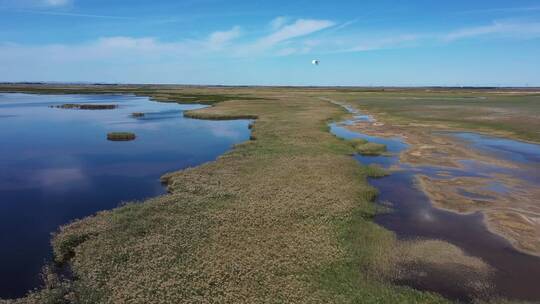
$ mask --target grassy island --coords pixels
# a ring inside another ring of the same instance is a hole
[[[358,153],[362,155],[369,156],[377,156],[381,155],[387,151],[387,149],[386,145],[382,144],[368,142],[367,140],[363,139],[351,139],[353,140],[349,140],[349,141],[356,151]]]
[[[136,135],[134,133],[128,132],[111,132],[107,134],[107,139],[111,141],[131,141],[136,139]]]
[[[118,106],[114,104],[64,104],[56,106],[53,107],[64,109],[70,109],[89,110],[107,110],[116,109]]]

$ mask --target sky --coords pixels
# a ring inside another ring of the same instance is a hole
[[[236,85],[383,86],[540,86],[540,1],[500,0],[455,0],[451,1],[427,0],[356,0],[352,1],[284,0],[66,0],[0,0],[0,82],[39,81],[65,82],[149,83]],[[312,65],[314,59],[320,60],[320,66]]]

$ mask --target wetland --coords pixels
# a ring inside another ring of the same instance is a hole
[[[0,93],[0,112],[8,116],[0,119],[0,137],[1,141],[0,162],[0,227],[1,231],[0,298],[22,297],[28,291],[40,286],[40,270],[53,259],[49,236],[60,226],[102,210],[114,208],[123,202],[138,201],[165,194],[167,189],[160,182],[161,174],[201,164],[213,160],[230,149],[233,145],[249,138],[248,121],[206,121],[184,118],[183,111],[205,107],[198,105],[154,102],[147,98],[127,95],[66,95],[6,94]],[[117,130],[131,130],[137,132],[137,140],[132,142],[112,142],[107,140],[130,140],[135,138],[135,134],[113,132]],[[115,102],[115,106],[103,106],[102,100]],[[144,116],[131,117],[133,111],[145,113]],[[83,111],[87,109],[107,111]],[[70,111],[63,110],[67,104]]]
[[[182,145],[184,132],[169,125],[150,137],[137,125],[154,120],[180,122],[196,117],[195,123],[236,123],[225,120],[238,118],[244,138],[232,141],[206,162],[187,165],[174,157],[161,157],[136,170],[127,164],[116,169],[131,178],[125,183],[105,185],[130,194],[145,188],[131,180],[143,172],[151,172],[155,191],[135,198],[121,198],[112,203],[104,197],[91,197],[105,206],[51,225],[52,260],[58,265],[68,265],[72,274],[68,279],[49,272],[40,288],[7,303],[83,302],[100,303],[198,302],[209,301],[243,303],[276,302],[305,303],[343,303],[362,302],[385,303],[449,303],[453,301],[507,303],[504,299],[538,301],[535,285],[538,273],[537,234],[534,230],[537,194],[531,187],[537,180],[538,104],[538,93],[532,90],[508,91],[473,89],[276,88],[270,87],[198,87],[163,85],[3,85],[0,91],[37,93],[52,98],[50,105],[79,103],[72,100],[61,100],[81,94],[90,104],[118,104],[117,110],[89,111],[39,107],[49,115],[33,115],[32,120],[53,115],[80,115],[73,124],[83,123],[85,115],[98,115],[100,121],[117,111],[126,111],[104,124],[98,132],[89,132],[96,142],[121,150],[114,160],[121,163],[137,144],[149,148],[161,144],[147,141],[172,136],[166,146]],[[127,106],[115,97],[164,101],[162,112]],[[85,129],[62,126],[72,134],[65,143],[72,147],[84,147]],[[25,171],[16,183],[3,183],[11,187],[35,183],[39,167]],[[133,132],[137,140],[124,142],[106,141],[108,132]],[[350,114],[328,99],[341,101],[351,110],[360,109],[355,118],[340,124]],[[186,135],[195,134],[190,148],[213,137],[190,130]],[[48,205],[44,204],[37,219],[49,221],[58,214],[46,214]],[[19,117],[17,113],[1,111],[0,122]],[[34,134],[31,138],[44,147],[50,139]],[[54,156],[65,151],[55,150],[42,162],[58,163]],[[23,260],[13,262],[14,273],[22,271]],[[169,160],[178,167],[158,165]],[[188,105],[197,101],[214,106]],[[123,199],[140,203],[117,204]],[[213,150],[204,148],[196,156]],[[25,214],[23,207],[12,212]],[[166,188],[159,185],[159,175]],[[44,133],[43,123],[37,129]]]
[[[366,116],[350,106],[343,105],[354,117],[350,120],[330,125],[332,133],[341,138],[387,146],[390,153],[382,156],[365,154],[361,151],[354,157],[361,163],[368,166],[377,165],[391,172],[387,177],[370,179],[370,183],[380,191],[377,200],[379,204],[391,210],[375,216],[375,222],[395,232],[400,239],[407,240],[429,239],[445,241],[462,249],[465,254],[479,258],[490,267],[489,275],[481,279],[483,286],[471,281],[461,273],[434,263],[417,274],[410,264],[406,274],[395,280],[400,283],[440,293],[454,299],[470,301],[475,297],[500,297],[536,301],[540,299],[537,283],[540,278],[540,260],[537,247],[539,226],[538,202],[540,183],[540,145],[469,132],[438,132],[415,137],[425,142],[429,137],[444,137],[430,140],[429,152],[421,151],[431,163],[422,163],[422,158],[408,158],[406,153],[418,154],[418,149],[414,149],[404,140],[415,136],[400,128],[401,133],[389,133],[386,125]],[[467,154],[449,152],[446,146],[467,150]],[[379,129],[385,129],[381,137],[376,136]],[[436,162],[437,156],[444,160]],[[407,163],[412,159],[416,162]]]

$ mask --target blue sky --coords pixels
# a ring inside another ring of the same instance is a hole
[[[184,0],[0,0],[0,81],[41,81],[208,84],[243,85],[378,85],[416,86],[427,85],[463,85],[540,86],[540,1],[462,0],[446,1],[426,0],[332,1]],[[321,59],[318,67],[311,64],[312,59]]]

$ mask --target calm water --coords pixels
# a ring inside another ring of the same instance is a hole
[[[471,160],[462,160],[463,169],[428,166],[413,167],[399,162],[399,153],[407,149],[408,145],[399,138],[380,138],[350,131],[343,126],[352,123],[366,120],[364,116],[360,115],[354,119],[343,124],[331,124],[331,130],[336,136],[347,139],[363,138],[373,142],[386,144],[392,156],[354,156],[358,161],[365,165],[378,164],[386,168],[398,166],[398,170],[387,177],[380,179],[370,179],[370,183],[381,191],[377,202],[391,202],[394,211],[376,216],[376,222],[395,232],[398,237],[404,239],[424,238],[445,240],[463,249],[466,254],[479,257],[497,270],[494,278],[495,290],[499,295],[518,299],[540,301],[540,258],[525,254],[516,250],[503,238],[488,231],[483,222],[483,217],[481,213],[462,215],[434,208],[425,193],[416,186],[416,176],[420,174],[440,179],[467,176],[476,177],[489,177],[493,173],[503,173],[540,186],[540,145],[531,144],[472,133],[447,133],[446,135],[468,142],[473,148],[505,160],[526,164],[525,168],[508,169],[485,164]],[[452,284],[452,278],[445,277],[421,282],[402,282],[420,289],[434,291],[455,299],[470,300],[469,295],[460,286],[459,282]],[[492,187],[494,191],[504,191],[506,186],[494,180]],[[443,286],[429,282],[451,282]],[[356,110],[347,108],[352,113],[359,114]]]
[[[0,298],[22,297],[27,291],[40,285],[39,274],[42,267],[51,258],[50,235],[61,225],[101,210],[114,208],[123,201],[140,200],[165,193],[165,188],[159,183],[159,177],[165,173],[211,161],[231,148],[233,144],[249,140],[248,120],[226,121],[208,121],[183,118],[183,110],[201,108],[201,105],[183,105],[153,102],[147,98],[124,95],[50,95],[0,94]],[[73,110],[52,108],[48,107],[65,103],[110,103],[120,105],[116,110]],[[106,140],[106,133],[112,131],[128,131],[136,133],[138,139],[128,142],[112,142]],[[145,116],[141,118],[130,117],[131,112],[145,112]]]

